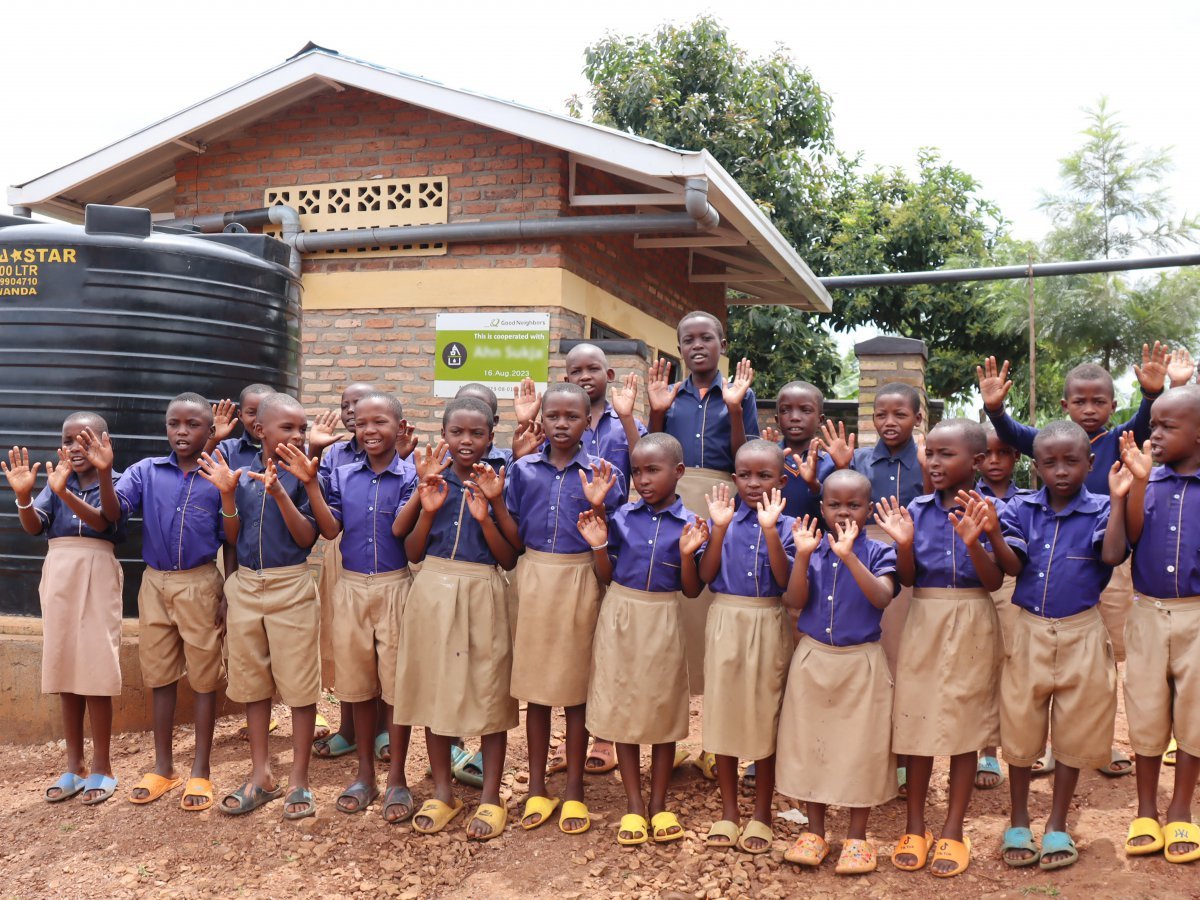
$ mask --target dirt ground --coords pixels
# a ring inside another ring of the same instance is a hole
[[[1000,835],[1006,825],[1007,787],[975,793],[966,827],[975,849],[969,872],[949,882],[894,869],[887,857],[904,828],[902,800],[874,812],[868,831],[882,853],[878,872],[852,880],[832,874],[846,820],[838,810],[831,817],[831,856],[819,870],[803,870],[782,861],[782,853],[802,828],[777,817],[773,852],[756,858],[736,851],[708,851],[701,838],[719,813],[718,791],[688,764],[675,777],[670,800],[688,831],[683,842],[621,849],[615,839],[624,794],[610,774],[587,779],[594,828],[581,838],[564,835],[552,823],[529,833],[515,825],[527,778],[524,728],[512,731],[505,777],[511,824],[503,837],[484,844],[466,842],[463,816],[439,836],[423,837],[406,825],[387,826],[377,805],[354,817],[335,810],[336,795],[353,779],[353,759],[313,760],[311,770],[319,815],[295,824],[283,821],[281,800],[242,819],[228,819],[215,810],[190,814],[179,809],[179,789],[146,808],[129,804],[128,792],[153,761],[150,734],[129,734],[115,738],[112,758],[121,784],[115,797],[98,807],[83,807],[76,799],[56,806],[42,802],[42,791],[63,768],[60,744],[6,748],[1,770],[0,817],[5,840],[0,849],[0,896],[7,897],[431,897],[771,897],[852,895],[879,898],[949,895],[968,897],[1200,897],[1200,866],[1171,866],[1160,856],[1132,859],[1122,853],[1123,838],[1135,808],[1133,777],[1110,779],[1091,771],[1082,776],[1071,823],[1082,857],[1074,867],[1050,873],[1006,867],[999,858]],[[219,794],[237,787],[249,772],[248,746],[237,737],[238,717],[218,722],[213,779]],[[418,803],[430,794],[423,739],[415,736],[406,771]],[[290,761],[289,716],[279,708],[280,727],[271,738],[276,774],[286,776]],[[945,807],[945,769],[940,766],[933,779],[931,824],[935,834]],[[1035,835],[1050,805],[1050,780],[1034,780]],[[177,762],[190,762],[193,731],[184,725],[176,730]],[[694,707],[688,751],[699,751],[699,717]],[[1161,789],[1163,809],[1173,771],[1165,766]],[[478,797],[474,789],[458,788],[470,811]],[[322,711],[335,722],[336,705],[323,700]],[[1118,722],[1118,739],[1127,749],[1123,715]],[[749,814],[750,799],[743,796],[743,814]],[[779,797],[779,812],[791,805]]]

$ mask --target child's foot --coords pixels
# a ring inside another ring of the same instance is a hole
[[[354,782],[339,796],[336,802],[338,809],[343,812],[353,814],[364,810],[378,797],[379,791],[373,780],[372,783]]]
[[[182,785],[182,780],[173,771],[165,776],[152,772],[144,774],[138,783],[130,793],[130,801],[135,804],[146,804],[158,799],[166,793]]]
[[[75,772],[64,772],[55,783],[45,790],[44,795],[46,801],[52,803],[61,802],[74,796],[82,791],[87,772],[86,768],[82,767]]]
[[[961,840],[950,839],[943,837],[937,843],[937,847],[932,858],[931,869],[932,874],[937,877],[953,877],[965,872],[969,866],[971,845],[970,839],[965,837]]]
[[[207,777],[191,777],[187,780],[180,804],[181,808],[190,811],[201,811],[212,806],[213,802],[213,785]]]
[[[1062,868],[1074,864],[1080,857],[1074,841],[1066,831],[1048,831],[1043,835],[1042,850],[1038,866],[1045,871]]]
[[[1126,855],[1148,855],[1162,850],[1165,842],[1162,827],[1155,817],[1139,817],[1134,819],[1130,826],[1126,842]]]
[[[286,795],[283,817],[288,820],[295,820],[314,816],[316,812],[316,806],[314,797],[310,788],[306,786],[293,786]]]
[[[469,821],[467,827],[467,839],[485,841],[501,836],[507,824],[507,808],[501,805],[481,803]]]
[[[411,818],[415,810],[415,803],[411,792],[407,786],[393,786],[386,789],[383,797],[381,813],[386,822],[390,824],[396,824]]]
[[[617,764],[614,745],[610,742],[596,739],[585,761],[585,771],[592,774],[601,774],[611,771],[616,768]]]
[[[730,820],[720,820],[713,823],[704,839],[707,846],[717,848],[732,847],[741,834],[741,830],[737,822]]]
[[[1133,762],[1127,755],[1114,746],[1111,751],[1111,761],[1107,766],[1097,769],[1100,773],[1110,777],[1118,777],[1130,774],[1133,770]]]
[[[758,820],[752,819],[748,823],[738,842],[738,847],[745,852],[753,854],[765,853],[770,849],[773,838],[773,833],[769,825]]]
[[[1003,781],[1003,773],[998,758],[994,755],[981,755],[977,764],[977,770],[974,780],[975,787],[979,789],[993,789]]]
[[[1033,838],[1031,830],[1027,827],[1014,826],[1007,829],[1004,833],[1002,841],[1002,859],[1008,865],[1014,867],[1022,867],[1035,864],[1038,860],[1038,850]]]
[[[1200,858],[1200,827],[1189,821],[1174,821],[1167,824],[1164,828],[1164,838],[1167,842],[1164,855],[1168,862],[1175,863],[1188,863]]]
[[[590,814],[586,805],[582,801],[568,800],[563,803],[560,813],[559,827],[562,832],[568,834],[582,834],[590,829]]]
[[[668,811],[662,811],[651,816],[651,832],[654,842],[663,843],[678,840],[683,837],[683,830],[676,815]]]
[[[328,720],[320,713],[316,713],[313,741],[322,740],[330,736],[332,730]]]

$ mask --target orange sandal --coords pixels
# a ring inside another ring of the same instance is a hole
[[[891,858],[894,867],[904,871],[917,871],[924,867],[927,863],[933,839],[932,832],[926,831],[924,836],[908,833],[903,836],[893,852]],[[914,855],[918,860],[917,864],[906,865],[898,862],[897,857],[904,854]]]
[[[933,856],[933,862],[944,861],[950,861],[955,863],[955,868],[945,872],[941,872],[931,869],[931,873],[936,877],[945,878],[954,877],[966,871],[970,863],[970,855],[971,843],[969,838],[965,837],[962,842],[943,838],[938,841],[937,848]]]
[[[860,839],[847,839],[844,844],[835,868],[835,875],[852,875],[867,874],[877,870],[877,856],[875,848],[869,841]]]
[[[817,834],[805,831],[785,853],[783,857],[786,861],[809,867],[820,866],[828,854],[830,849],[826,840]]]

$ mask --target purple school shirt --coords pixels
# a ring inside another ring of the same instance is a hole
[[[1135,590],[1148,596],[1161,599],[1200,596],[1200,473],[1181,475],[1169,466],[1159,466],[1152,470],[1146,492],[1143,532],[1133,551],[1132,574]]]
[[[895,495],[900,505],[905,506],[924,492],[924,477],[917,455],[916,442],[911,439],[894,454],[881,440],[872,447],[856,449],[850,467],[868,478],[871,483],[872,501],[876,502]]]
[[[84,537],[109,541],[115,545],[125,540],[125,517],[115,523],[110,523],[103,532],[97,532],[87,526],[47,484],[33,501],[35,513],[43,524],[42,536],[51,539],[61,537]],[[80,488],[76,473],[72,472],[67,477],[67,490],[98,510],[101,506],[99,482],[86,489]],[[120,478],[121,473],[115,470],[110,474],[115,484]]]
[[[323,488],[327,485],[333,471],[340,467],[366,458],[366,452],[359,445],[356,438],[352,436],[349,440],[341,441],[327,447],[321,459],[318,470],[318,474]]]
[[[598,419],[594,428],[589,426],[585,431],[582,440],[583,447],[589,454],[606,460],[620,471],[627,486],[630,478],[630,447],[623,424],[610,403],[606,403],[604,411]],[[635,418],[635,426],[639,436],[647,434],[647,430],[644,424]]]
[[[398,513],[409,500],[417,486],[416,472],[412,464],[395,454],[385,470],[375,473],[366,458],[341,466],[334,470],[325,489],[325,498],[332,514],[343,526],[340,548],[343,567],[349,571],[369,575],[392,572],[405,568],[409,564],[402,540],[394,537],[391,528]]]
[[[677,495],[673,504],[661,511],[656,511],[641,498],[618,509],[608,522],[608,552],[613,565],[613,582],[629,588],[649,592],[668,592],[681,590],[681,557],[679,541],[685,525],[695,518]],[[698,560],[703,551],[703,547],[695,554]]]
[[[808,563],[809,597],[798,618],[797,627],[799,631],[825,644],[842,647],[874,642],[880,640],[883,611],[872,605],[854,578],[824,539],[813,553]],[[895,575],[897,556],[894,546],[869,538],[862,531],[853,543],[853,553],[873,575],[893,575],[893,596],[899,592],[899,582]]]
[[[441,473],[448,486],[447,498],[437,513],[429,533],[426,545],[426,555],[451,560],[476,563],[495,566],[497,562],[487,544],[480,525],[472,516],[466,504],[466,494],[461,480],[451,467]]]
[[[252,442],[244,433],[243,434],[235,438],[228,438],[220,442],[217,447],[229,468],[234,469],[248,469],[252,464],[254,459],[261,454],[261,445]]]
[[[1119,439],[1123,432],[1132,430],[1139,447],[1149,438],[1150,411],[1154,400],[1160,395],[1149,397],[1144,394],[1136,414],[1129,420],[1110,430],[1103,430],[1088,435],[1095,458],[1093,466],[1085,481],[1085,487],[1094,494],[1108,496],[1108,472],[1119,457]],[[1004,410],[994,413],[985,409],[999,439],[1029,457],[1033,458],[1033,441],[1039,429],[1014,421]]]
[[[567,554],[588,552],[590,547],[577,528],[579,514],[592,508],[585,496],[578,474],[581,469],[592,479],[592,465],[599,465],[601,458],[589,454],[581,445],[563,470],[557,469],[549,458],[551,448],[547,444],[539,452],[518,459],[506,474],[504,499],[510,512],[517,523],[520,536],[526,548],[549,553]],[[604,499],[605,517],[609,519],[628,495],[622,473],[616,471],[617,480]]]
[[[1007,502],[1011,501],[1014,497],[1031,494],[1035,492],[1025,488],[1019,488],[1014,482],[1010,481],[1003,496],[998,496],[982,478],[975,484],[975,490],[983,496],[987,498]],[[998,509],[1002,510],[1004,506],[997,503]]]
[[[679,440],[683,448],[685,466],[732,472],[734,467],[734,454],[732,448],[732,435],[728,409],[723,399],[722,391],[726,381],[720,372],[702,399],[690,376],[682,383],[665,415],[664,431]],[[743,424],[746,438],[751,439],[759,435],[755,395],[752,389],[747,391],[742,403]]]
[[[786,584],[777,584],[771,572],[768,547],[757,519],[757,511],[740,502],[722,542],[721,549],[721,564],[718,573],[709,586],[712,592],[748,597],[781,597]],[[789,573],[795,554],[792,526],[794,520],[790,515],[780,515],[775,528],[781,540],[788,563]]]
[[[1112,568],[1101,561],[1101,550],[1110,512],[1109,498],[1091,493],[1085,486],[1061,512],[1049,506],[1046,488],[1033,493],[1017,495],[1000,510],[1000,521],[1005,541],[1026,563],[1016,580],[1012,602],[1033,614],[1048,618],[1064,618],[1094,607],[1112,574]]]
[[[780,446],[785,450],[784,469],[787,477],[781,490],[785,501],[785,513],[789,516],[798,519],[806,515],[820,517],[821,493],[813,493],[809,486],[799,474],[799,469],[787,447],[785,442],[781,442]],[[827,453],[819,457],[817,464],[817,477],[820,484],[837,468]],[[803,460],[807,460],[809,449],[800,454]]]
[[[127,516],[143,515],[142,555],[146,564],[157,571],[183,571],[213,562],[225,536],[220,519],[221,499],[219,491],[195,470],[185,474],[179,467],[173,450],[168,456],[143,459],[135,463],[122,475],[115,488],[123,513]]]
[[[914,550],[916,566],[915,588],[949,589],[980,588],[982,584],[971,560],[966,546],[959,538],[948,518],[948,509],[942,505],[939,494],[935,493],[916,497],[907,507],[915,525]],[[979,542],[990,552],[990,545],[985,534]]]
[[[307,561],[314,540],[306,546],[298,545],[288,529],[277,501],[268,495],[262,482],[250,477],[248,472],[263,473],[264,465],[260,454],[239,478],[235,498],[240,525],[236,546],[238,566],[256,571],[298,565]],[[301,514],[316,527],[305,485],[289,473],[279,468],[278,476],[284,489]]]

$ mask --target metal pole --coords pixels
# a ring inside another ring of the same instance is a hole
[[[1029,318],[1029,421],[1032,426],[1037,427],[1036,359],[1036,334],[1033,277],[1033,257],[1032,252],[1028,258],[1027,295]],[[1036,489],[1038,485],[1038,475],[1035,467],[1031,466],[1031,488]]]

